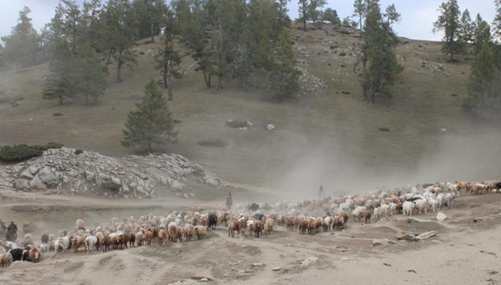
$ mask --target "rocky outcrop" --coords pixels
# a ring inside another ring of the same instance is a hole
[[[142,156],[133,155],[120,158],[111,157],[89,151],[77,151],[73,149],[64,147],[59,149],[51,149],[44,152],[42,156],[14,165],[0,166],[0,185],[5,188],[13,188],[19,191],[54,191],[58,193],[85,194],[93,194],[111,197],[142,198],[155,196],[157,189],[169,189],[178,191],[184,188],[187,181],[208,185],[212,187],[222,187],[222,181],[199,165],[178,154],[165,154]]]

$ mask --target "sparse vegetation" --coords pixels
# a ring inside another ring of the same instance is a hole
[[[12,163],[24,161],[41,155],[45,151],[49,149],[60,148],[64,145],[55,143],[49,143],[45,145],[25,145],[27,144],[12,145],[0,146],[0,162],[8,163]]]

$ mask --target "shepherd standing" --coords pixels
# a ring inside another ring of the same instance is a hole
[[[233,203],[231,191],[227,193],[229,194],[228,195],[226,199],[226,207],[228,210],[232,208],[232,205]]]

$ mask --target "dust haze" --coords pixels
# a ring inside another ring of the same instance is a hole
[[[425,151],[418,153],[399,144],[396,138],[383,153],[390,152],[391,156],[380,155],[375,144],[373,149],[366,149],[366,156],[353,156],[348,152],[362,143],[358,141],[345,141],[304,146],[300,151],[293,151],[285,158],[287,170],[272,176],[271,185],[278,190],[284,199],[317,199],[318,190],[321,184],[328,195],[337,196],[345,194],[365,193],[380,190],[411,186],[442,181],[471,180],[493,180],[501,175],[501,161],[498,157],[501,153],[501,135],[498,129],[485,127],[479,124],[476,128],[464,133],[453,133],[449,130],[442,130],[432,137],[423,136],[418,142]],[[408,153],[414,153],[415,157],[409,157]],[[388,136],[385,132],[378,136]],[[291,148],[296,148],[291,141]],[[399,156],[407,159],[398,159]]]

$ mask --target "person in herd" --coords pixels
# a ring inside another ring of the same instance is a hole
[[[227,209],[231,209],[232,207],[233,202],[231,190],[229,193],[228,191],[228,196],[226,198],[226,207]]]
[[[324,198],[324,189],[323,185],[320,185],[320,187],[318,191],[318,199],[321,200]]]
[[[6,239],[8,241],[10,241],[15,242],[17,239],[17,232],[18,228],[16,224],[12,221],[11,222],[7,228]]]

